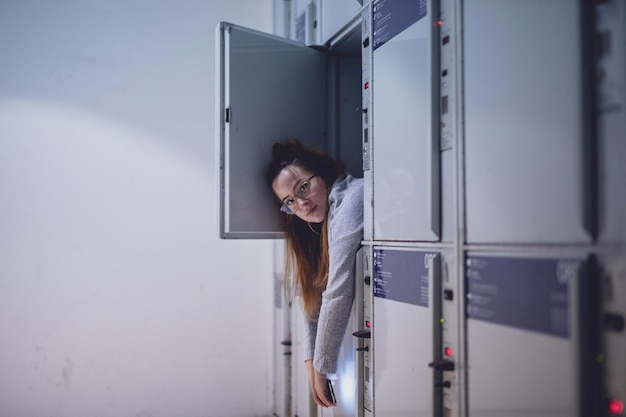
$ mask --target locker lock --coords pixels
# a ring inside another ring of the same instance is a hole
[[[442,359],[444,360],[434,361],[436,362],[432,362],[427,366],[434,368],[435,370],[442,371],[453,371],[455,368],[454,362],[446,359]]]

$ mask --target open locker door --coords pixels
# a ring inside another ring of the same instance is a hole
[[[309,145],[324,148],[326,139],[326,57],[324,53],[286,39],[227,23],[221,21],[216,28],[217,55],[216,82],[217,99],[216,108],[217,145],[216,156],[220,228],[220,238],[266,239],[283,237],[279,227],[279,207],[270,187],[266,184],[265,177],[266,168],[270,161],[272,144],[291,138],[296,138]]]

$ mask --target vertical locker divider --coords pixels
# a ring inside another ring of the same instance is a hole
[[[371,92],[373,83],[372,68],[373,61],[372,46],[373,34],[371,29],[372,23],[371,5],[368,4],[363,10],[362,21],[362,75],[361,79],[362,87],[362,105],[361,109],[362,115],[362,152],[364,187],[364,240],[369,241],[373,240],[374,232],[373,195],[372,146],[373,148],[372,135],[372,120],[373,110]]]
[[[442,317],[441,310],[442,312],[442,277],[441,270],[442,256],[440,253],[430,258],[429,276],[431,285],[432,320],[433,342],[433,355],[432,359],[434,363],[441,362],[443,358],[442,351],[442,325],[441,321]],[[441,417],[443,414],[443,391],[445,388],[443,385],[443,371],[432,368],[433,380],[433,385],[435,388],[433,391],[433,417]]]
[[[430,44],[430,52],[431,66],[430,70],[431,116],[431,154],[430,159],[431,163],[430,206],[431,231],[441,240],[442,228],[442,219],[441,210],[442,206],[441,155],[440,137],[441,135],[441,117],[440,110],[441,92],[439,79],[441,70],[440,35],[440,25],[438,24],[440,13],[440,0],[431,0],[429,6],[429,15],[431,23]]]
[[[357,352],[355,355],[355,362],[356,404],[355,417],[362,417],[364,406],[364,352],[365,346],[364,339],[354,335],[365,328],[364,310],[365,296],[365,283],[366,269],[363,262],[367,262],[367,248],[363,247],[357,252],[356,263],[355,307],[355,314],[356,330],[352,335],[357,338],[355,346]]]
[[[450,41],[455,42],[453,71],[456,100],[449,105],[454,106],[455,119],[452,128],[454,132],[454,177],[454,213],[453,226],[455,231],[454,240],[453,278],[456,282],[456,293],[457,313],[456,317],[458,342],[456,360],[456,376],[458,380],[456,387],[456,404],[458,417],[469,416],[467,363],[468,359],[467,338],[467,304],[466,300],[467,288],[467,279],[465,273],[467,234],[466,180],[465,165],[465,94],[464,55],[465,51],[464,28],[464,15],[463,0],[450,0],[452,24],[452,31],[454,35]]]
[[[596,2],[585,0],[579,0],[581,64],[581,104],[582,162],[583,203],[583,224],[593,241],[597,238],[599,220],[598,215],[599,189],[599,174],[598,159],[599,155],[598,132],[598,110],[597,71],[596,67],[598,56],[597,51],[596,18]]]
[[[577,317],[578,321],[577,325],[579,333],[578,371],[579,399],[579,417],[600,417],[607,414],[604,406],[603,343],[601,307],[602,299],[601,291],[602,285],[602,278],[599,264],[596,256],[592,254],[587,259],[578,275],[578,291],[577,295],[579,308]]]
[[[373,358],[374,348],[372,334],[374,324],[372,297],[373,299],[373,275],[372,246],[366,244],[364,248],[362,268],[363,268],[363,279],[361,283],[363,290],[362,328],[358,335],[362,343],[359,357],[362,361],[360,384],[362,393],[361,398],[362,404],[357,413],[357,417],[372,417],[374,412],[373,405],[374,398],[373,375]]]

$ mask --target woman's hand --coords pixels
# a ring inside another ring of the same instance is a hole
[[[312,393],[314,399],[317,404],[323,407],[331,407],[336,405],[331,400],[328,396],[327,389],[327,380],[326,375],[317,371],[313,366],[313,360],[307,360],[305,362],[310,385]]]

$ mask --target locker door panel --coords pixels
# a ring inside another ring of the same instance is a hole
[[[220,238],[282,238],[278,225],[279,211],[276,199],[265,181],[265,170],[270,160],[272,143],[290,138],[297,138],[304,143],[324,148],[326,124],[326,93],[325,54],[286,39],[221,22],[217,28],[217,92],[217,159],[219,190]]]
[[[374,3],[373,33],[372,99],[373,111],[372,122],[373,128],[372,149],[374,216],[374,240],[439,241],[440,217],[439,148],[437,136],[433,136],[433,100],[433,89],[435,85],[432,81],[432,28],[430,24],[430,3],[422,0],[418,2],[380,1]],[[413,22],[403,30],[398,30],[409,22]]]
[[[467,224],[468,241],[479,243],[489,242],[506,243],[546,242],[585,243],[591,241],[585,225],[585,161],[590,156],[583,152],[583,126],[585,114],[582,101],[580,29],[578,3],[564,0],[506,2],[479,0],[465,3],[465,106],[466,126],[465,149]]]
[[[527,258],[511,256],[470,254],[466,261],[467,293],[467,328],[469,416],[548,417],[572,417],[588,415],[584,410],[591,406],[594,414],[600,411],[593,402],[597,393],[592,392],[602,384],[589,365],[597,361],[593,345],[598,338],[597,329],[588,334],[590,326],[594,327],[598,316],[597,307],[592,300],[597,292],[591,288],[597,285],[597,277],[592,276],[587,261],[579,258]]]
[[[374,255],[373,344],[374,389],[374,415],[391,417],[410,416],[424,417],[433,415],[434,375],[429,365],[433,360],[435,341],[433,327],[434,310],[433,291],[434,281],[441,278],[430,271],[437,254],[410,250],[374,248]]]

